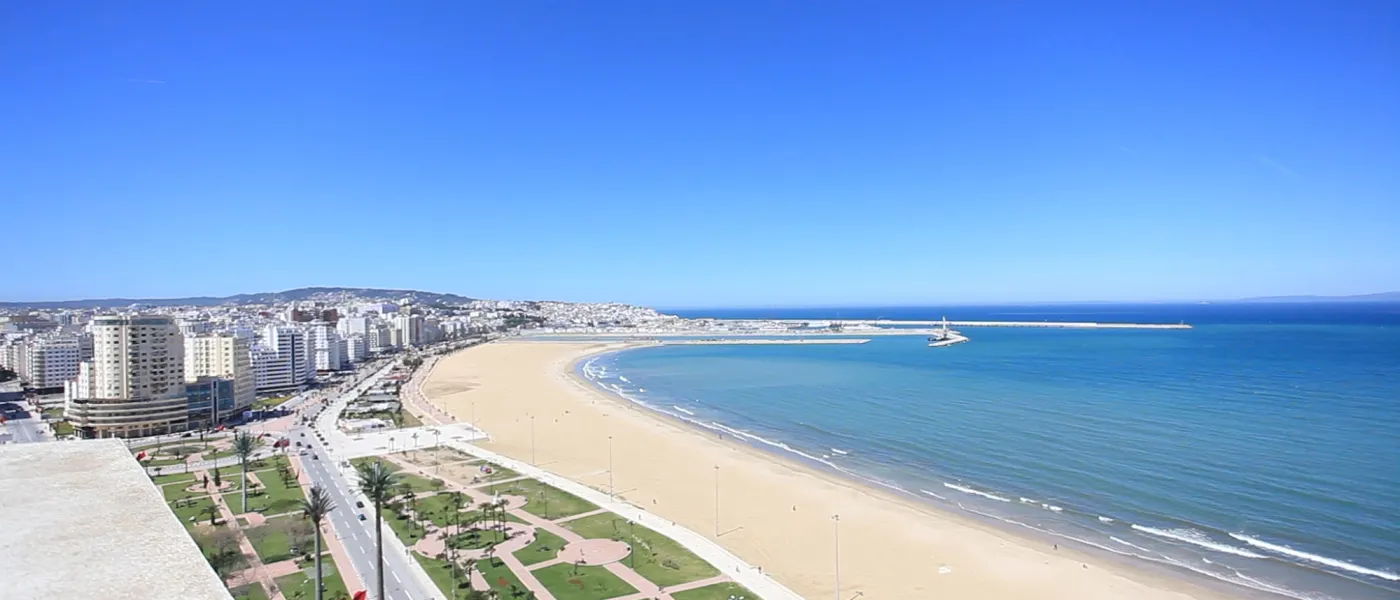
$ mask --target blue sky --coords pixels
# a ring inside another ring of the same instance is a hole
[[[1400,290],[1400,2],[1340,2],[654,2],[88,3],[0,3],[0,222],[9,252],[0,300],[217,295],[319,285],[413,288],[486,297],[622,301],[668,306],[883,304],[1223,298],[1284,294],[1345,294]]]

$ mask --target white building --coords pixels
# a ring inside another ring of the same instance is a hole
[[[392,318],[392,326],[400,333],[395,346],[400,347],[417,346],[423,344],[422,316],[407,314],[400,314]]]
[[[393,329],[383,324],[374,324],[368,330],[366,336],[366,341],[369,351],[375,353],[385,352],[394,348],[392,331],[393,333]]]
[[[366,335],[370,324],[370,319],[367,317],[360,316],[358,317],[342,317],[337,324],[337,329],[340,335],[347,338],[354,335]]]
[[[314,375],[314,360],[303,332],[295,327],[270,325],[263,330],[260,343],[253,348],[252,355],[256,389],[258,394],[300,390]]]
[[[234,395],[232,405],[226,408],[222,407],[218,411],[221,416],[245,409],[253,403],[256,397],[256,377],[253,366],[250,340],[230,334],[220,334],[185,338],[185,382],[194,382],[201,377],[216,377],[232,380],[234,384]]]
[[[307,343],[313,353],[316,371],[335,371],[343,368],[343,358],[340,335],[329,324],[318,323],[311,326],[307,333]]]
[[[29,341],[25,345],[24,369],[18,374],[34,388],[51,388],[63,386],[65,382],[75,379],[78,375],[81,350],[78,337],[69,335],[55,335],[51,336],[40,336]]]
[[[93,360],[80,368],[79,379],[67,385],[66,415],[80,434],[86,437],[138,437],[183,430],[189,422],[184,384],[184,344],[177,325],[171,317],[150,315],[96,316],[90,324],[95,346]]]
[[[353,335],[341,340],[345,343],[346,349],[345,356],[347,361],[353,363],[357,363],[365,361],[369,355],[369,348],[366,337],[362,335]]]

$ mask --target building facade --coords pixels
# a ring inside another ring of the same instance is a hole
[[[25,352],[24,369],[18,373],[32,388],[47,389],[62,387],[68,381],[73,380],[77,377],[81,351],[79,341],[76,336],[66,335],[38,336],[25,344]]]
[[[70,385],[65,414],[82,437],[141,437],[184,430],[188,425],[188,410],[184,381],[184,344],[177,325],[171,317],[146,315],[96,316],[91,323],[94,346],[93,360],[80,368],[79,378]]]
[[[232,385],[230,411],[244,409],[252,405],[256,397],[256,384],[250,340],[230,334],[220,334],[185,338],[185,377],[187,384],[205,377],[228,379]]]

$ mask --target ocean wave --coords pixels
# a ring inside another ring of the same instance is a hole
[[[848,455],[849,453],[850,452],[840,449],[836,448],[832,447],[834,448],[830,448],[831,452],[835,454],[842,455]]]
[[[626,383],[630,383],[630,379],[629,381],[625,376],[619,376],[618,379],[623,382]]]
[[[1059,506],[1042,503],[1041,507],[1047,510],[1054,512],[1061,512],[1063,509]]]
[[[1246,549],[1216,542],[1212,540],[1205,534],[1197,530],[1184,528],[1164,530],[1133,524],[1132,529],[1155,536],[1178,541],[1202,547],[1221,552],[1249,558],[1265,558],[1265,556]]]
[[[1097,518],[1100,522],[1108,524],[1115,522],[1115,520],[1111,518],[1103,516],[1098,516]]]
[[[1114,542],[1145,552],[1152,553],[1156,553],[1149,549],[1132,543],[1114,536],[1110,536],[1109,539]]]
[[[687,415],[695,416],[695,413],[689,410],[677,405],[673,405],[674,409]]]
[[[920,489],[919,491],[927,495],[937,498],[941,500],[947,500],[947,498],[943,496],[928,490]]]
[[[1370,576],[1392,581],[1400,581],[1400,576],[1392,572],[1364,567],[1341,560],[1300,551],[1287,546],[1266,542],[1246,535],[1231,533],[1231,537],[1256,547],[1295,558],[1351,572]]]
[[[1023,497],[1019,497],[1019,501],[1023,503],[1032,504],[1038,504],[1036,503],[1038,502],[1031,498]]]
[[[984,492],[963,486],[946,482],[942,482],[945,487],[969,494],[980,496],[990,499],[1003,502],[1011,502],[1010,499],[986,492]]]

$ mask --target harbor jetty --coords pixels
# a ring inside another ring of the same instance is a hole
[[[958,327],[1023,327],[1089,329],[1150,329],[1175,330],[1192,329],[1191,325],[1183,323],[1171,324],[1077,322],[1036,321],[946,321],[947,325]],[[943,325],[945,321],[923,320],[821,320],[822,323],[838,324],[844,327],[857,326],[889,327],[912,326],[928,326]],[[791,325],[797,325],[811,322],[811,320],[777,320],[773,322]]]

